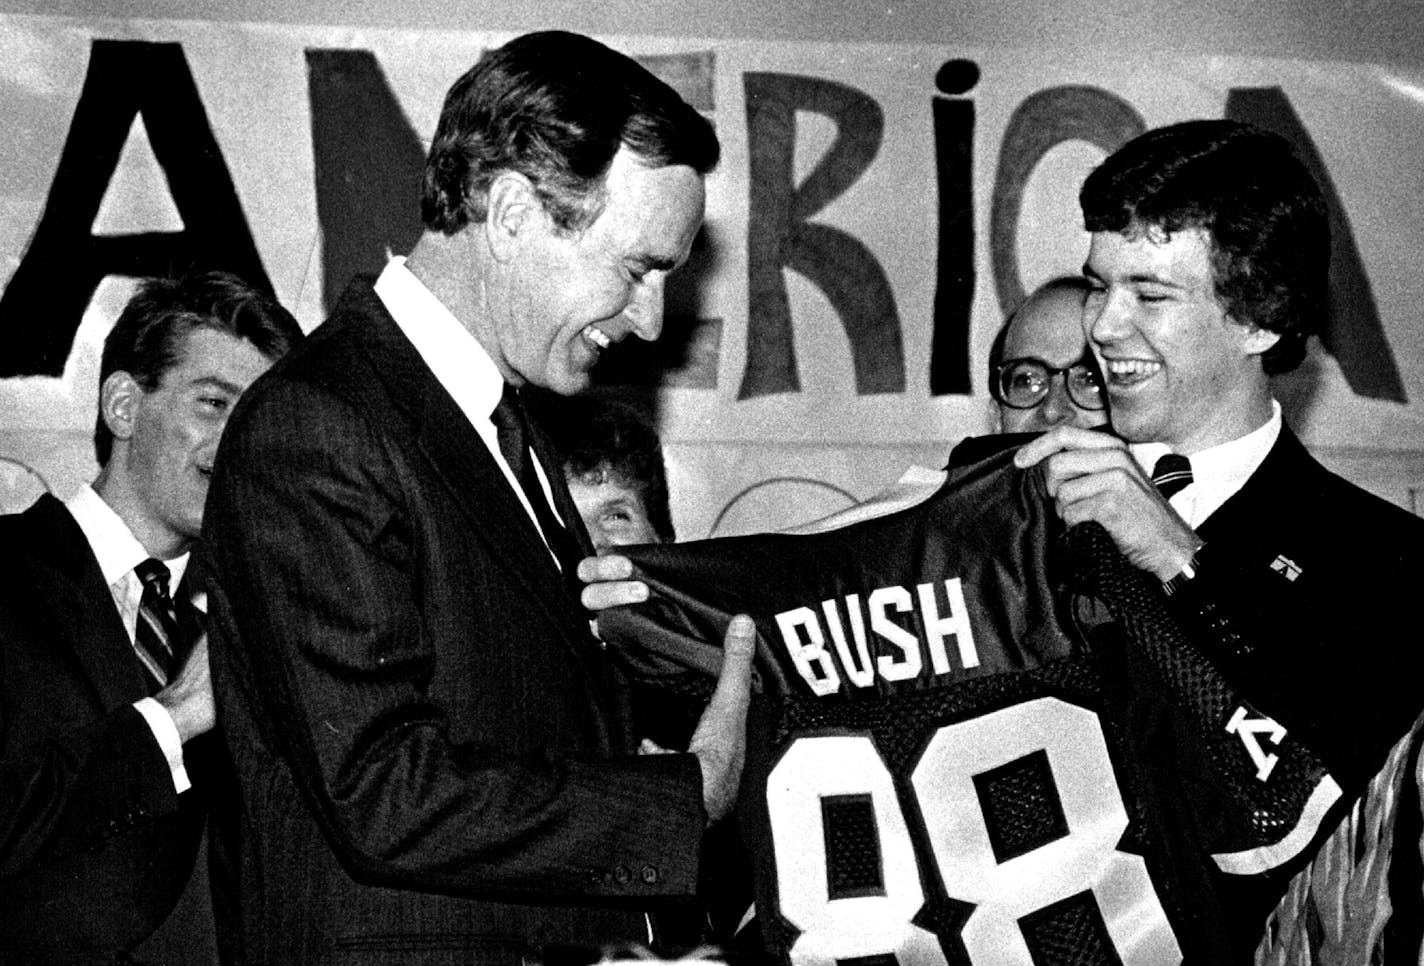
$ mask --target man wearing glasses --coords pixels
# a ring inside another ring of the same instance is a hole
[[[989,385],[998,408],[1001,433],[1025,433],[1046,431],[1062,424],[1092,430],[1109,422],[1101,381],[1083,335],[1082,316],[1088,285],[1081,277],[1061,277],[1050,280],[1031,293],[1007,319],[995,339],[989,355]]]

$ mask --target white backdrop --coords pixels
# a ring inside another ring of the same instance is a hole
[[[1233,90],[1279,89],[1327,171],[1353,239],[1383,343],[1346,365],[1316,345],[1306,372],[1279,387],[1290,419],[1318,454],[1365,485],[1408,507],[1424,479],[1424,344],[1418,318],[1424,287],[1417,254],[1424,227],[1424,74],[1346,63],[1151,56],[1135,59],[1118,51],[1063,51],[617,37],[601,38],[670,75],[717,124],[724,160],[709,182],[707,250],[699,261],[690,352],[653,392],[669,457],[676,525],[683,537],[788,525],[871,495],[913,462],[937,463],[958,438],[988,429],[990,406],[980,369],[1004,309],[997,291],[1013,273],[1023,288],[1080,266],[1086,248],[1074,201],[1082,177],[1104,154],[1103,146],[1072,137],[1037,158],[1005,134],[1030,105],[1047,101],[1050,128],[1093,127],[1092,98],[1120,106],[1148,127],[1190,117],[1223,117]],[[10,136],[0,140],[0,271],[7,283],[34,249],[37,225],[73,200],[50,195],[98,40],[178,44],[263,267],[276,292],[309,330],[320,322],[334,247],[322,228],[341,224],[323,207],[313,114],[331,106],[313,95],[323,60],[310,52],[368,52],[419,147],[429,139],[445,89],[480,53],[509,35],[0,16],[0,104]],[[0,378],[0,501],[13,508],[43,485],[63,495],[94,473],[88,439],[93,423],[99,345],[134,283],[116,273],[98,284],[60,375],[18,374]],[[173,160],[149,133],[156,121],[140,110],[128,125],[118,162],[104,180],[102,203],[83,233],[109,239],[195,231],[194,209],[176,202]],[[961,165],[936,162],[935,103],[961,114],[947,141],[968,144],[970,220],[949,234],[973,271],[943,287],[970,299],[964,320],[940,316],[938,338],[967,352],[956,391],[932,392],[928,363],[936,340],[935,279],[954,254],[941,243],[942,204]],[[0,365],[40,328],[74,326],[59,313],[0,302]],[[813,256],[826,228],[849,265],[839,292],[793,268],[796,245]],[[393,194],[388,174],[348,171],[347,191],[359,198],[368,175],[385,208],[416,217],[415,187]],[[774,341],[769,319],[748,292],[784,288],[794,359]],[[64,246],[46,250],[45,271],[62,286],[68,264],[88,257]],[[971,61],[979,75],[954,74],[937,90],[936,73],[951,60]],[[1020,198],[1015,240],[1003,233],[1004,199]],[[1359,319],[1336,332],[1336,348],[1363,345]],[[758,394],[748,394],[749,346],[764,375]],[[884,119],[878,143],[853,106]],[[360,144],[368,132],[351,123],[346,142],[327,140],[327,147]],[[409,224],[392,228],[385,245],[400,252]],[[1380,389],[1386,369],[1399,375],[1393,392]],[[1016,163],[1027,177],[1004,179]],[[874,296],[877,269],[886,291]]]

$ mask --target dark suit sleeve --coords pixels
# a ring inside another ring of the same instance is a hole
[[[1201,529],[1207,543],[1200,554],[1199,576],[1171,600],[1173,609],[1223,669],[1261,709],[1277,719],[1320,755],[1351,799],[1380,767],[1387,752],[1410,727],[1424,706],[1419,683],[1424,664],[1410,628],[1424,578],[1424,522],[1316,468],[1316,473],[1302,475],[1300,486],[1313,490],[1309,502],[1287,492],[1278,497],[1298,513],[1284,518],[1277,509],[1257,506],[1250,522],[1237,515]]]
[[[95,722],[18,747],[23,724],[17,719],[22,709],[0,707],[0,728],[5,731],[5,758],[0,764],[0,879],[14,878],[67,854],[101,849],[107,840],[124,835],[175,811],[178,803],[168,763],[146,722],[132,707],[124,707]]]
[[[133,698],[143,691],[112,602],[80,532],[57,502],[48,497],[28,513],[0,520],[0,542],[9,552],[0,565],[0,879],[13,879],[75,852],[97,851],[113,838],[123,837],[177,811],[179,801],[167,761],[146,721],[129,703],[130,691],[121,671],[133,672]],[[54,563],[61,558],[74,568],[63,573]]]
[[[464,516],[431,519],[428,488],[442,484],[422,477],[409,449],[369,423],[369,414],[309,385],[275,382],[236,414],[225,435],[207,511],[205,540],[212,554],[211,643],[220,712],[238,744],[254,738],[293,779],[343,866],[365,883],[501,899],[605,896],[627,899],[694,892],[702,823],[700,771],[691,755],[610,758],[605,751],[527,740],[496,712],[495,682],[467,673],[467,667],[521,662],[520,649],[544,647],[554,625],[503,601],[508,579],[496,559],[451,572],[431,565],[440,548],[472,539]],[[546,681],[516,675],[505,680],[528,692],[521,702],[537,710]],[[465,627],[450,614],[483,612],[485,624]],[[473,611],[448,607],[454,595],[476,600]],[[529,628],[523,642],[501,622]],[[562,723],[542,722],[557,735]]]

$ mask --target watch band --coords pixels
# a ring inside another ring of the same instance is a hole
[[[1204,544],[1197,548],[1179,572],[1167,580],[1163,582],[1163,589],[1167,596],[1173,596],[1184,588],[1197,577],[1200,567],[1200,557]]]

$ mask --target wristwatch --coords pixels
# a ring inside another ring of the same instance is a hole
[[[1201,565],[1200,560],[1201,554],[1205,544],[1201,544],[1195,551],[1179,572],[1167,580],[1163,582],[1163,588],[1166,595],[1171,596],[1180,591],[1196,578]]]

